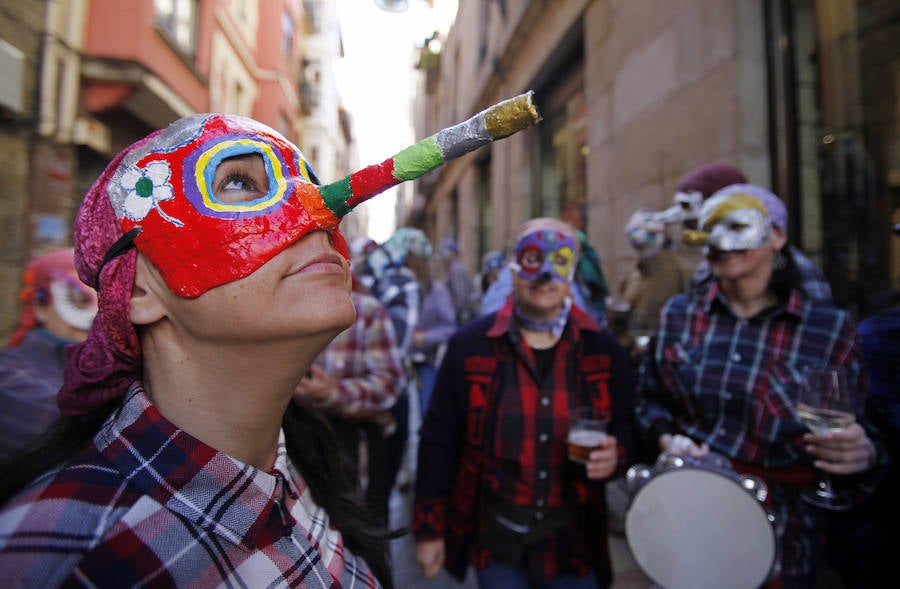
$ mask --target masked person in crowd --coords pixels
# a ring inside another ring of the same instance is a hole
[[[748,182],[747,178],[740,170],[729,164],[722,162],[711,162],[695,167],[684,174],[679,181],[673,199],[673,205],[666,211],[667,229],[675,252],[686,266],[696,267],[704,261],[702,247],[685,243],[682,238],[683,231],[696,229],[700,208],[704,200],[719,190],[729,185]]]
[[[865,384],[856,343],[856,329],[849,313],[830,304],[812,299],[803,291],[796,268],[783,251],[787,238],[775,228],[766,206],[752,193],[726,189],[705,201],[701,208],[699,233],[692,236],[708,248],[707,260],[714,278],[703,293],[685,293],[670,299],[663,310],[657,332],[644,359],[638,390],[637,418],[651,445],[665,452],[701,458],[713,453],[726,457],[737,472],[761,477],[768,488],[768,500],[780,533],[780,577],[774,580],[786,588],[815,586],[816,564],[821,558],[822,511],[801,499],[801,491],[815,484],[815,469],[843,476],[847,485],[857,487],[860,496],[870,492],[883,467],[885,453],[860,421],[838,432],[811,434],[796,417],[795,406],[806,368],[829,365],[845,368],[859,415]]]
[[[599,255],[589,243],[586,235],[583,230],[583,216],[578,208],[570,206],[565,208],[559,217],[573,228],[581,252],[576,268],[571,291],[574,302],[601,326],[605,327],[607,322],[605,301],[609,292]],[[487,288],[481,299],[481,315],[498,311],[507,301],[513,292],[513,272],[508,265],[501,267],[495,279]]]
[[[357,476],[340,459],[337,441],[321,414],[292,401],[295,388],[325,346],[355,320],[346,242],[338,229],[340,218],[369,197],[488,142],[534,124],[537,116],[528,94],[472,117],[483,122],[483,139],[459,145],[446,129],[378,165],[370,166],[332,184],[320,185],[299,149],[269,127],[240,116],[201,114],[181,119],[124,149],[106,168],[82,202],[73,228],[79,278],[98,292],[98,312],[87,339],[70,350],[58,402],[63,418],[41,447],[4,465],[0,490],[0,577],[11,587],[45,587],[72,584],[96,586],[392,586],[383,530],[359,508]],[[490,133],[496,122],[505,132]]]
[[[629,320],[627,326],[626,342],[633,344],[633,339],[636,335],[647,334],[656,328],[659,313],[668,299],[686,290],[694,268],[689,267],[668,248],[668,239],[665,225],[659,213],[646,209],[640,209],[631,216],[625,228],[625,233],[631,246],[637,253],[639,258],[636,264],[623,281],[621,287],[622,298],[628,305]]]
[[[73,248],[61,248],[44,254],[32,260],[26,267],[20,298],[24,306],[17,329],[10,338],[9,348],[0,352],[0,404],[4,408],[0,418],[0,458],[8,458],[42,435],[60,415],[55,396],[63,381],[63,371],[66,361],[65,346],[85,339],[97,310],[97,301],[95,293],[80,281],[75,270]]]
[[[417,540],[416,555],[427,576],[435,576],[442,567],[461,580],[468,565],[473,565],[482,588],[573,587],[608,587],[612,579],[606,537],[605,482],[627,466],[632,449],[633,377],[627,354],[614,337],[572,302],[571,291],[579,254],[579,239],[571,226],[554,218],[538,218],[525,223],[516,233],[514,291],[503,308],[464,325],[450,339],[420,434],[413,530]],[[582,463],[567,459],[566,442],[572,414],[579,407],[593,408],[609,421],[607,435]]]
[[[788,216],[786,206],[780,198],[768,190],[752,184],[731,184],[716,193],[722,196],[730,194],[746,194],[752,196],[762,203],[771,220],[773,232],[785,241],[785,246],[778,251],[773,260],[776,269],[783,269],[790,263],[799,280],[799,286],[809,298],[828,302],[832,299],[831,286],[821,269],[799,249],[788,242]],[[697,292],[704,292],[714,277],[707,260],[704,260],[697,268],[691,279],[691,289]],[[685,239],[690,240],[690,232],[685,234]]]

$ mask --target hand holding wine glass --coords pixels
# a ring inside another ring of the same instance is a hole
[[[819,471],[819,480],[815,489],[809,490],[802,494],[803,499],[812,504],[827,509],[840,511],[848,509],[853,505],[848,495],[834,489],[829,472],[838,472],[847,474],[852,471],[842,466],[844,462],[853,462],[860,440],[868,441],[862,429],[856,422],[852,393],[844,370],[837,367],[826,367],[807,370],[800,392],[796,408],[797,416],[811,432],[804,437],[808,451],[817,458],[816,465]]]

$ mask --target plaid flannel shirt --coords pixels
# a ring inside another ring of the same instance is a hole
[[[122,407],[104,424],[92,443],[66,464],[39,477],[0,511],[0,578],[5,586],[43,588],[60,586],[93,587],[163,586],[168,587],[374,587],[378,586],[365,562],[345,549],[340,532],[330,527],[327,513],[314,503],[309,490],[286,456],[282,433],[274,466],[268,473],[239,462],[192,437],[161,416],[138,383],[133,384]]]
[[[592,404],[612,418],[608,430],[619,442],[619,472],[624,472],[633,454],[633,372],[626,352],[608,331],[600,329],[586,313],[573,304],[567,326],[555,349],[552,367],[543,379],[538,376],[533,351],[523,342],[513,315],[512,298],[500,312],[474,320],[459,329],[450,340],[420,434],[413,530],[419,540],[445,536],[448,570],[461,579],[467,563],[482,569],[491,557],[482,537],[485,500],[500,501],[537,510],[567,508],[574,510],[573,521],[552,532],[531,550],[526,563],[532,579],[549,580],[566,573],[581,575],[593,568],[602,587],[610,582],[612,573],[609,563],[604,481],[587,480],[583,466],[568,460],[566,443],[570,412],[575,406]]]
[[[357,320],[347,329],[336,336],[316,360],[330,376],[338,381],[337,396],[323,410],[350,420],[368,420],[390,409],[403,391],[406,381],[406,376],[392,321],[386,308],[374,296],[353,291],[351,297],[357,310]]]
[[[811,457],[804,451],[801,435],[807,431],[793,413],[804,367],[829,364],[843,366],[848,370],[848,378],[858,386],[857,411],[860,415],[866,385],[856,344],[856,328],[849,313],[829,303],[811,300],[794,290],[786,302],[746,320],[733,313],[715,281],[704,294],[696,296],[684,294],[671,298],[663,310],[658,331],[644,360],[639,381],[637,415],[639,424],[648,433],[653,447],[660,434],[682,432],[731,459],[770,470],[804,466],[810,469]],[[801,500],[795,486],[767,480],[778,522],[786,524],[782,547],[783,572],[788,575],[809,574],[815,557],[817,528],[822,524],[816,511]]]

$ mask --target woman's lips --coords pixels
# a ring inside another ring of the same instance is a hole
[[[343,258],[337,254],[327,253],[315,257],[292,269],[288,275],[301,274],[315,272],[344,273],[344,267]]]

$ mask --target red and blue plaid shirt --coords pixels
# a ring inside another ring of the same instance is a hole
[[[340,532],[330,527],[327,513],[314,503],[309,490],[286,456],[282,434],[274,466],[267,473],[242,463],[200,442],[163,418],[147,398],[138,382],[129,390],[123,407],[108,420],[89,446],[61,467],[42,475],[3,507],[0,517],[0,578],[5,586],[42,588],[59,586],[110,587],[154,586],[177,587],[378,587],[366,563],[345,549]]]
[[[786,301],[749,318],[738,317],[730,308],[717,283],[713,282],[705,292],[693,295],[681,294],[669,300],[661,313],[659,327],[640,372],[637,420],[648,434],[653,448],[662,433],[685,433],[698,443],[708,443],[711,450],[731,458],[739,470],[742,463],[766,473],[772,507],[784,529],[781,549],[784,575],[809,575],[815,557],[816,535],[821,522],[815,510],[801,500],[794,482],[802,478],[812,479],[811,458],[804,450],[802,435],[807,431],[793,411],[805,367],[831,365],[846,367],[849,381],[855,384],[857,411],[860,415],[866,386],[856,343],[856,328],[849,313],[829,303],[811,300],[795,290]],[[808,470],[805,477],[798,476],[803,469]],[[863,477],[859,484],[868,485]]]

